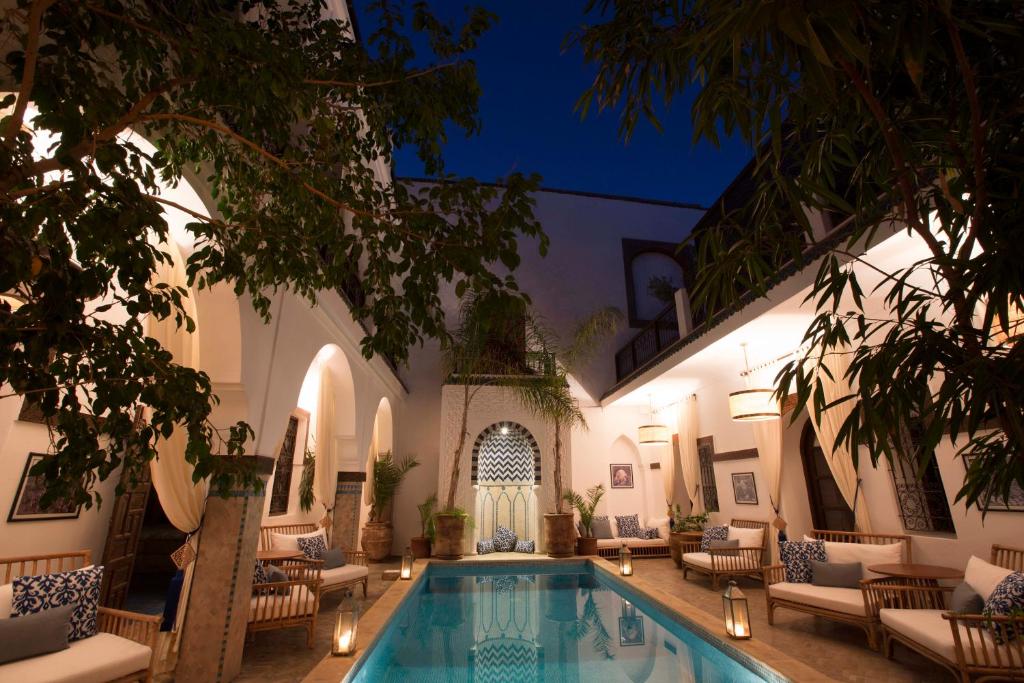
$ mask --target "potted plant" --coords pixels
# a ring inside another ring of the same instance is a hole
[[[397,490],[407,473],[420,463],[413,458],[407,458],[397,462],[389,450],[377,457],[373,466],[372,499],[368,522],[363,528],[362,539],[362,547],[370,561],[381,561],[390,556],[393,537],[393,532],[390,521],[391,503]]]
[[[673,529],[670,535],[670,554],[677,567],[682,568],[683,544],[699,541],[703,534],[703,530],[709,519],[709,515],[706,511],[695,515],[684,516],[677,510],[672,525]]]
[[[429,496],[424,502],[417,506],[421,521],[421,536],[410,538],[410,548],[415,558],[425,558],[430,557],[431,551],[431,544],[435,534],[434,514],[437,502],[437,496],[435,492]]]
[[[577,546],[577,555],[597,555],[597,539],[593,537],[592,524],[594,513],[599,502],[605,493],[603,483],[586,490],[586,499],[578,493],[570,489],[564,493],[563,498],[579,513],[582,530],[581,536],[576,540]]]

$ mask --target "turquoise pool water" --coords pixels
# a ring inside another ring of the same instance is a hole
[[[682,625],[621,582],[582,563],[486,566],[466,563],[458,565],[433,565],[402,603],[372,649],[346,680],[363,683],[393,681],[462,683],[468,681],[514,683],[540,681],[603,683],[607,681],[648,682],[736,682],[780,680],[772,671],[734,650],[731,655]]]

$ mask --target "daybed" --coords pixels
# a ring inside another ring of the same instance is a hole
[[[330,569],[323,569],[320,574],[320,595],[340,590],[349,589],[361,583],[364,599],[367,595],[368,573],[366,552],[343,549],[345,557],[345,565]],[[312,535],[324,531],[315,524],[303,524],[261,526],[260,549],[298,549],[295,537]]]
[[[102,683],[152,680],[155,650],[161,617],[139,614],[102,607],[98,609],[96,635],[69,643],[68,649],[6,663],[0,665],[0,680],[21,683]],[[91,565],[90,551],[84,550],[68,553],[0,559],[0,619],[10,618],[13,589],[12,582],[16,577],[50,574],[80,569]]]
[[[655,539],[644,539],[632,537],[620,537],[613,515],[610,522],[614,537],[609,539],[597,539],[598,555],[603,558],[617,558],[620,549],[624,543],[630,550],[634,558],[657,558],[669,556],[669,533],[668,518],[654,518],[647,520],[648,527],[658,529],[659,536]]]
[[[760,579],[763,577],[764,555],[768,547],[769,531],[769,522],[756,520],[733,519],[728,526],[728,540],[740,540],[739,547],[731,548],[701,550],[699,541],[681,544],[683,579],[691,572],[710,576],[712,580],[712,588],[716,590],[720,587],[720,579],[724,576],[747,576]],[[756,531],[761,531],[758,539]]]

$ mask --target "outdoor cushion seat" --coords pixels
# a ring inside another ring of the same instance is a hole
[[[108,633],[101,632],[87,638],[71,642],[67,649],[47,654],[11,662],[0,665],[0,680],[22,683],[102,683],[145,670],[149,667],[152,652],[150,648],[128,639]]]
[[[695,552],[693,553],[685,553],[682,557],[684,563],[711,570],[712,566],[711,554],[704,552]],[[750,562],[747,566],[751,569],[756,569],[759,565],[755,562]],[[737,568],[734,564],[729,566],[733,568]]]
[[[250,601],[249,622],[270,618],[278,618],[314,614],[317,606],[317,599],[316,594],[312,592],[304,585],[292,587],[292,592],[287,595],[271,595],[253,596]]]
[[[320,574],[324,587],[335,585],[339,583],[357,580],[362,578],[368,575],[368,567],[361,565],[348,564],[331,569],[323,569]]]
[[[946,610],[922,609],[904,609],[882,608],[879,614],[882,623],[892,631],[914,641],[935,653],[953,662],[957,660],[955,644],[950,622],[941,617]],[[985,641],[985,646],[991,657],[996,647],[990,633],[973,629],[971,635],[975,640],[975,657],[970,647],[964,647],[964,654],[969,664],[984,664],[981,644],[976,640],[980,631]],[[961,639],[966,643],[968,636],[968,629],[960,626]]]
[[[866,616],[867,612],[862,591],[858,589],[820,586],[808,583],[799,583],[782,582],[769,585],[769,591],[772,598],[780,599],[858,616]]]
[[[644,547],[654,547],[667,545],[665,540],[661,539],[617,538],[611,539],[597,539],[597,548],[616,548],[620,547],[625,543],[629,548]]]

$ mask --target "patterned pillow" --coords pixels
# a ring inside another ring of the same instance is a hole
[[[482,555],[483,554],[489,554],[495,552],[495,547],[493,539],[484,539],[477,542],[477,553]]]
[[[516,542],[514,550],[518,553],[535,553],[535,542],[532,540],[527,540],[521,539]]]
[[[320,560],[327,549],[324,537],[321,535],[306,537],[300,537],[296,538],[299,548],[309,560]]]
[[[827,558],[824,541],[784,541],[779,544],[781,561],[785,566],[785,578],[788,583],[810,583],[813,575],[811,564],[811,560],[826,562]]]
[[[717,526],[707,527],[703,533],[700,545],[700,551],[706,553],[709,549],[709,545],[712,540],[727,540],[728,532],[728,526],[723,525]]]
[[[269,579],[269,574],[261,561],[256,561],[253,576],[253,585],[262,584],[270,582]]]
[[[13,596],[11,617],[15,617],[38,613],[47,609],[78,603],[71,614],[68,636],[70,642],[93,636],[97,633],[96,617],[103,570],[101,566],[60,573],[18,577],[13,582]]]
[[[1003,579],[998,585],[986,601],[982,614],[989,617],[1000,616],[1014,616],[1024,614],[1024,572],[1014,572]],[[1003,644],[1024,636],[1024,632],[1017,625],[992,622],[993,637],[997,643]]]
[[[643,534],[642,538],[649,540],[654,540],[660,538],[659,533],[657,528],[652,528],[646,527],[642,529]]]
[[[638,515],[634,514],[633,515],[615,516],[618,533],[619,538],[644,538],[639,524]]]
[[[517,535],[511,530],[503,526],[498,525],[493,540],[495,550],[501,552],[512,552],[515,548],[517,539]]]

